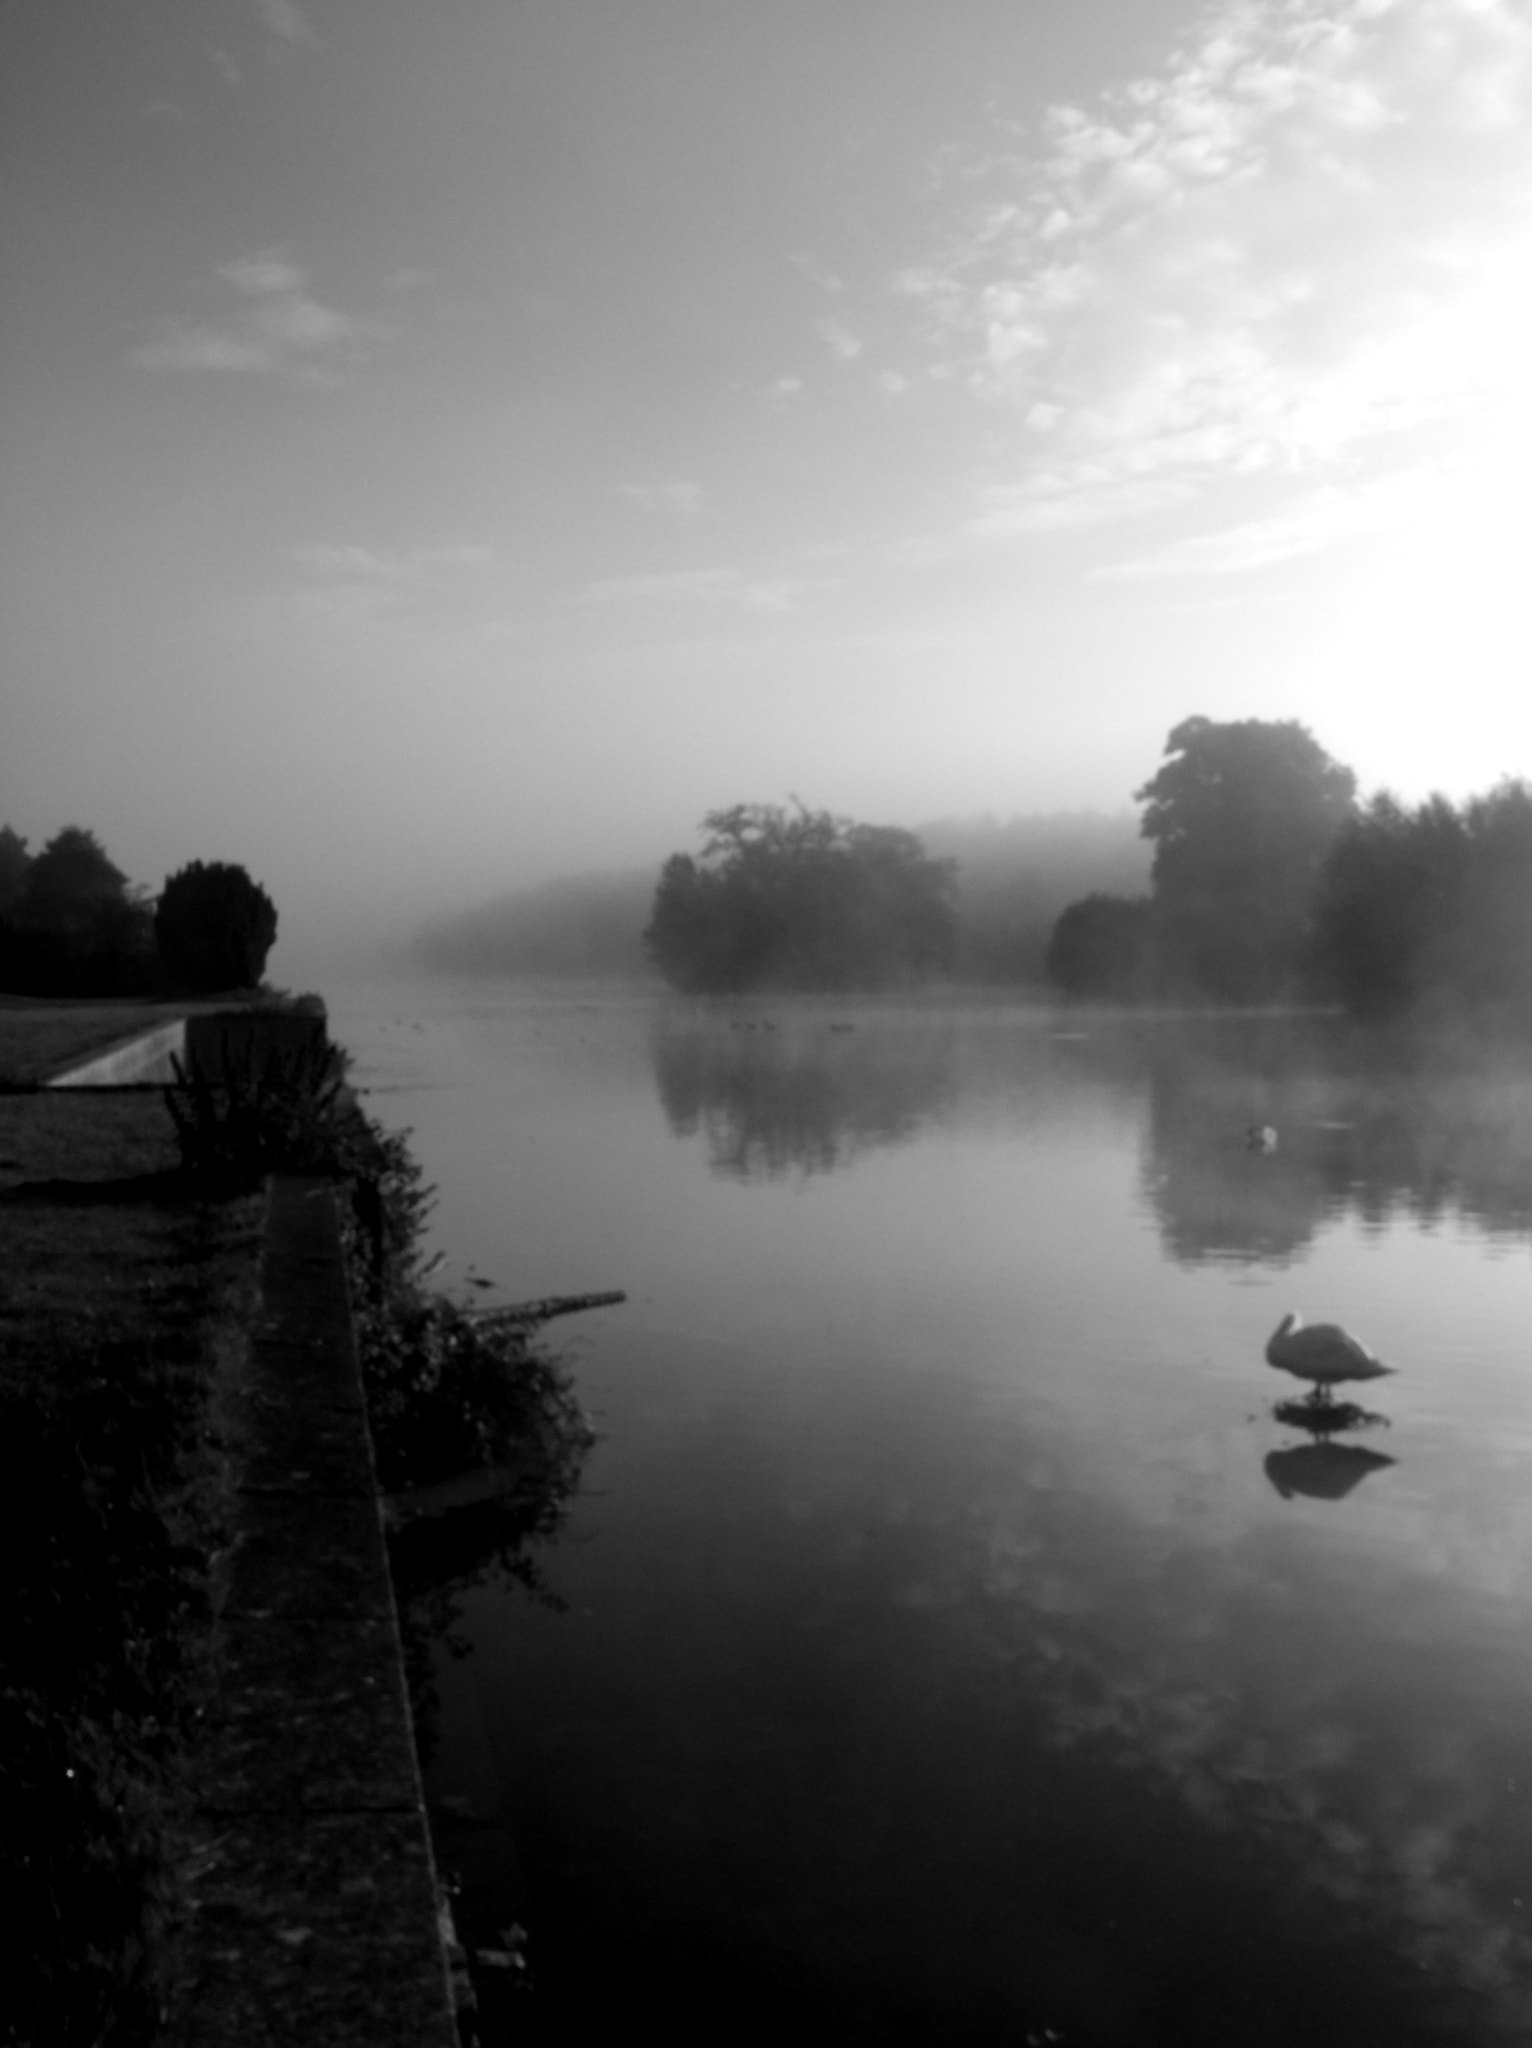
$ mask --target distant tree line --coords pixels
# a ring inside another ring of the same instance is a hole
[[[1321,877],[1314,913],[1314,968],[1320,984],[1360,1014],[1389,1014],[1441,999],[1473,1007],[1532,1002],[1532,789],[1522,780],[1508,780],[1459,807],[1436,795],[1412,809],[1383,793],[1350,819],[1330,853]]]
[[[531,889],[422,935],[421,956],[452,971],[626,975],[646,967],[689,992],[899,986],[933,976],[1025,987],[1048,981],[1071,996],[1110,1001],[1183,1000],[1229,1004],[1340,1003],[1359,1016],[1381,1017],[1418,1007],[1532,1002],[1532,789],[1514,780],[1458,806],[1437,795],[1412,809],[1387,793],[1359,803],[1355,776],[1297,722],[1188,718],[1171,730],[1159,768],[1135,794],[1142,813],[939,823],[918,833],[859,824],[802,806],[738,805],[705,818],[700,852],[673,854],[654,883],[642,874],[590,875]]]
[[[1045,983],[1045,957],[1054,924],[1064,906],[1091,889],[1130,893],[1147,883],[1150,857],[1134,812],[1125,808],[1114,816],[1088,812],[939,821],[918,829],[925,854],[952,863],[955,873],[951,900],[955,930],[951,960],[942,971],[963,982],[1039,987]],[[656,870],[651,867],[572,874],[511,891],[482,906],[436,919],[416,933],[413,950],[423,965],[451,974],[544,978],[635,979],[659,972],[643,938],[655,904]]]
[[[594,979],[646,977],[652,970],[641,937],[655,897],[654,869],[650,865],[641,869],[587,873],[553,879],[502,896],[480,908],[435,920],[416,935],[414,951],[423,964],[445,973]]]
[[[1358,806],[1353,772],[1332,759],[1297,721],[1219,723],[1197,716],[1173,728],[1157,775],[1134,794],[1145,807],[1140,830],[1154,847],[1149,893],[1133,897],[1095,891],[1066,906],[1054,928],[1047,955],[1048,976],[1068,994],[1110,1000],[1179,997],[1258,1003],[1304,998],[1339,1002],[1358,1016],[1384,1017],[1425,1004],[1473,1006],[1532,1001],[1532,788],[1511,780],[1459,807],[1438,795],[1411,809],[1386,792]]]
[[[918,835],[901,828],[864,825],[805,807],[742,804],[707,814],[701,855],[675,853],[663,866],[644,940],[657,968],[675,987],[692,992],[739,992],[766,987],[786,989],[860,989],[907,985],[950,967],[956,935],[953,863],[928,856]]]
[[[7,824],[0,827],[0,989],[2,993],[74,997],[218,992],[257,986],[276,935],[277,913],[268,895],[241,866],[195,861],[168,877],[158,899],[133,886],[108,856],[93,832],[67,825],[32,856],[25,840]]]
[[[951,974],[963,983],[1038,987],[1046,981],[1045,957],[1056,920],[1065,906],[1091,891],[1130,896],[1144,889],[1151,859],[1135,813],[1125,807],[1115,814],[1082,812],[939,821],[923,825],[918,833],[928,853],[956,863],[955,895],[956,939]]]

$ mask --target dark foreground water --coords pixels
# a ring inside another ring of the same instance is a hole
[[[436,1747],[428,1782],[445,1858],[462,1871],[479,1925],[524,1926],[536,1989],[516,2000],[517,2040],[570,2042],[600,2023],[691,2041],[1146,2044],[1217,2048],[1527,2042],[1532,2031],[1532,1063],[1433,1061],[1316,1023],[1083,1020],[1015,1009],[775,1004],[716,1010],[436,988],[337,996],[331,1009],[384,1121],[409,1125],[438,1193],[437,1240],[513,1298],[625,1286],[629,1304],[556,1327],[604,1435],[562,1540],[542,1557],[561,1612],[500,1581],[469,1591],[437,1663]],[[1399,1373],[1354,1391],[1376,1418],[1328,1435],[1273,1412],[1305,1389],[1265,1366],[1264,1342],[1287,1308],[1356,1329]],[[1276,1127],[1275,1151],[1247,1149],[1250,1124]]]

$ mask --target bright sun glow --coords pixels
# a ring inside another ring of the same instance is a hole
[[[1532,253],[1521,247],[1498,261],[1483,286],[1411,337],[1408,351],[1420,393],[1456,388],[1469,394],[1454,447],[1384,483],[1377,500],[1379,535],[1317,658],[1317,682],[1337,710],[1325,723],[1342,755],[1348,747],[1379,765],[1380,778],[1414,797],[1438,787],[1456,795],[1532,769],[1532,618],[1527,605],[1528,563],[1532,556],[1532,402],[1525,371],[1532,354]]]

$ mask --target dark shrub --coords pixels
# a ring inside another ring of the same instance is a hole
[[[1079,997],[1118,999],[1147,994],[1153,978],[1150,945],[1150,904],[1148,899],[1131,899],[1104,893],[1094,893],[1068,906],[1057,920],[1047,949],[1046,966],[1050,980],[1066,994]]]
[[[167,879],[155,913],[155,940],[166,976],[175,985],[194,993],[256,987],[277,932],[277,912],[270,898],[240,865],[194,861]]]

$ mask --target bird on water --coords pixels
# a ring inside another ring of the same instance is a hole
[[[1304,1325],[1298,1312],[1288,1312],[1267,1344],[1265,1356],[1269,1364],[1314,1383],[1314,1399],[1327,1398],[1330,1387],[1343,1381],[1372,1379],[1392,1373],[1395,1369],[1384,1364],[1356,1337],[1336,1324]]]

